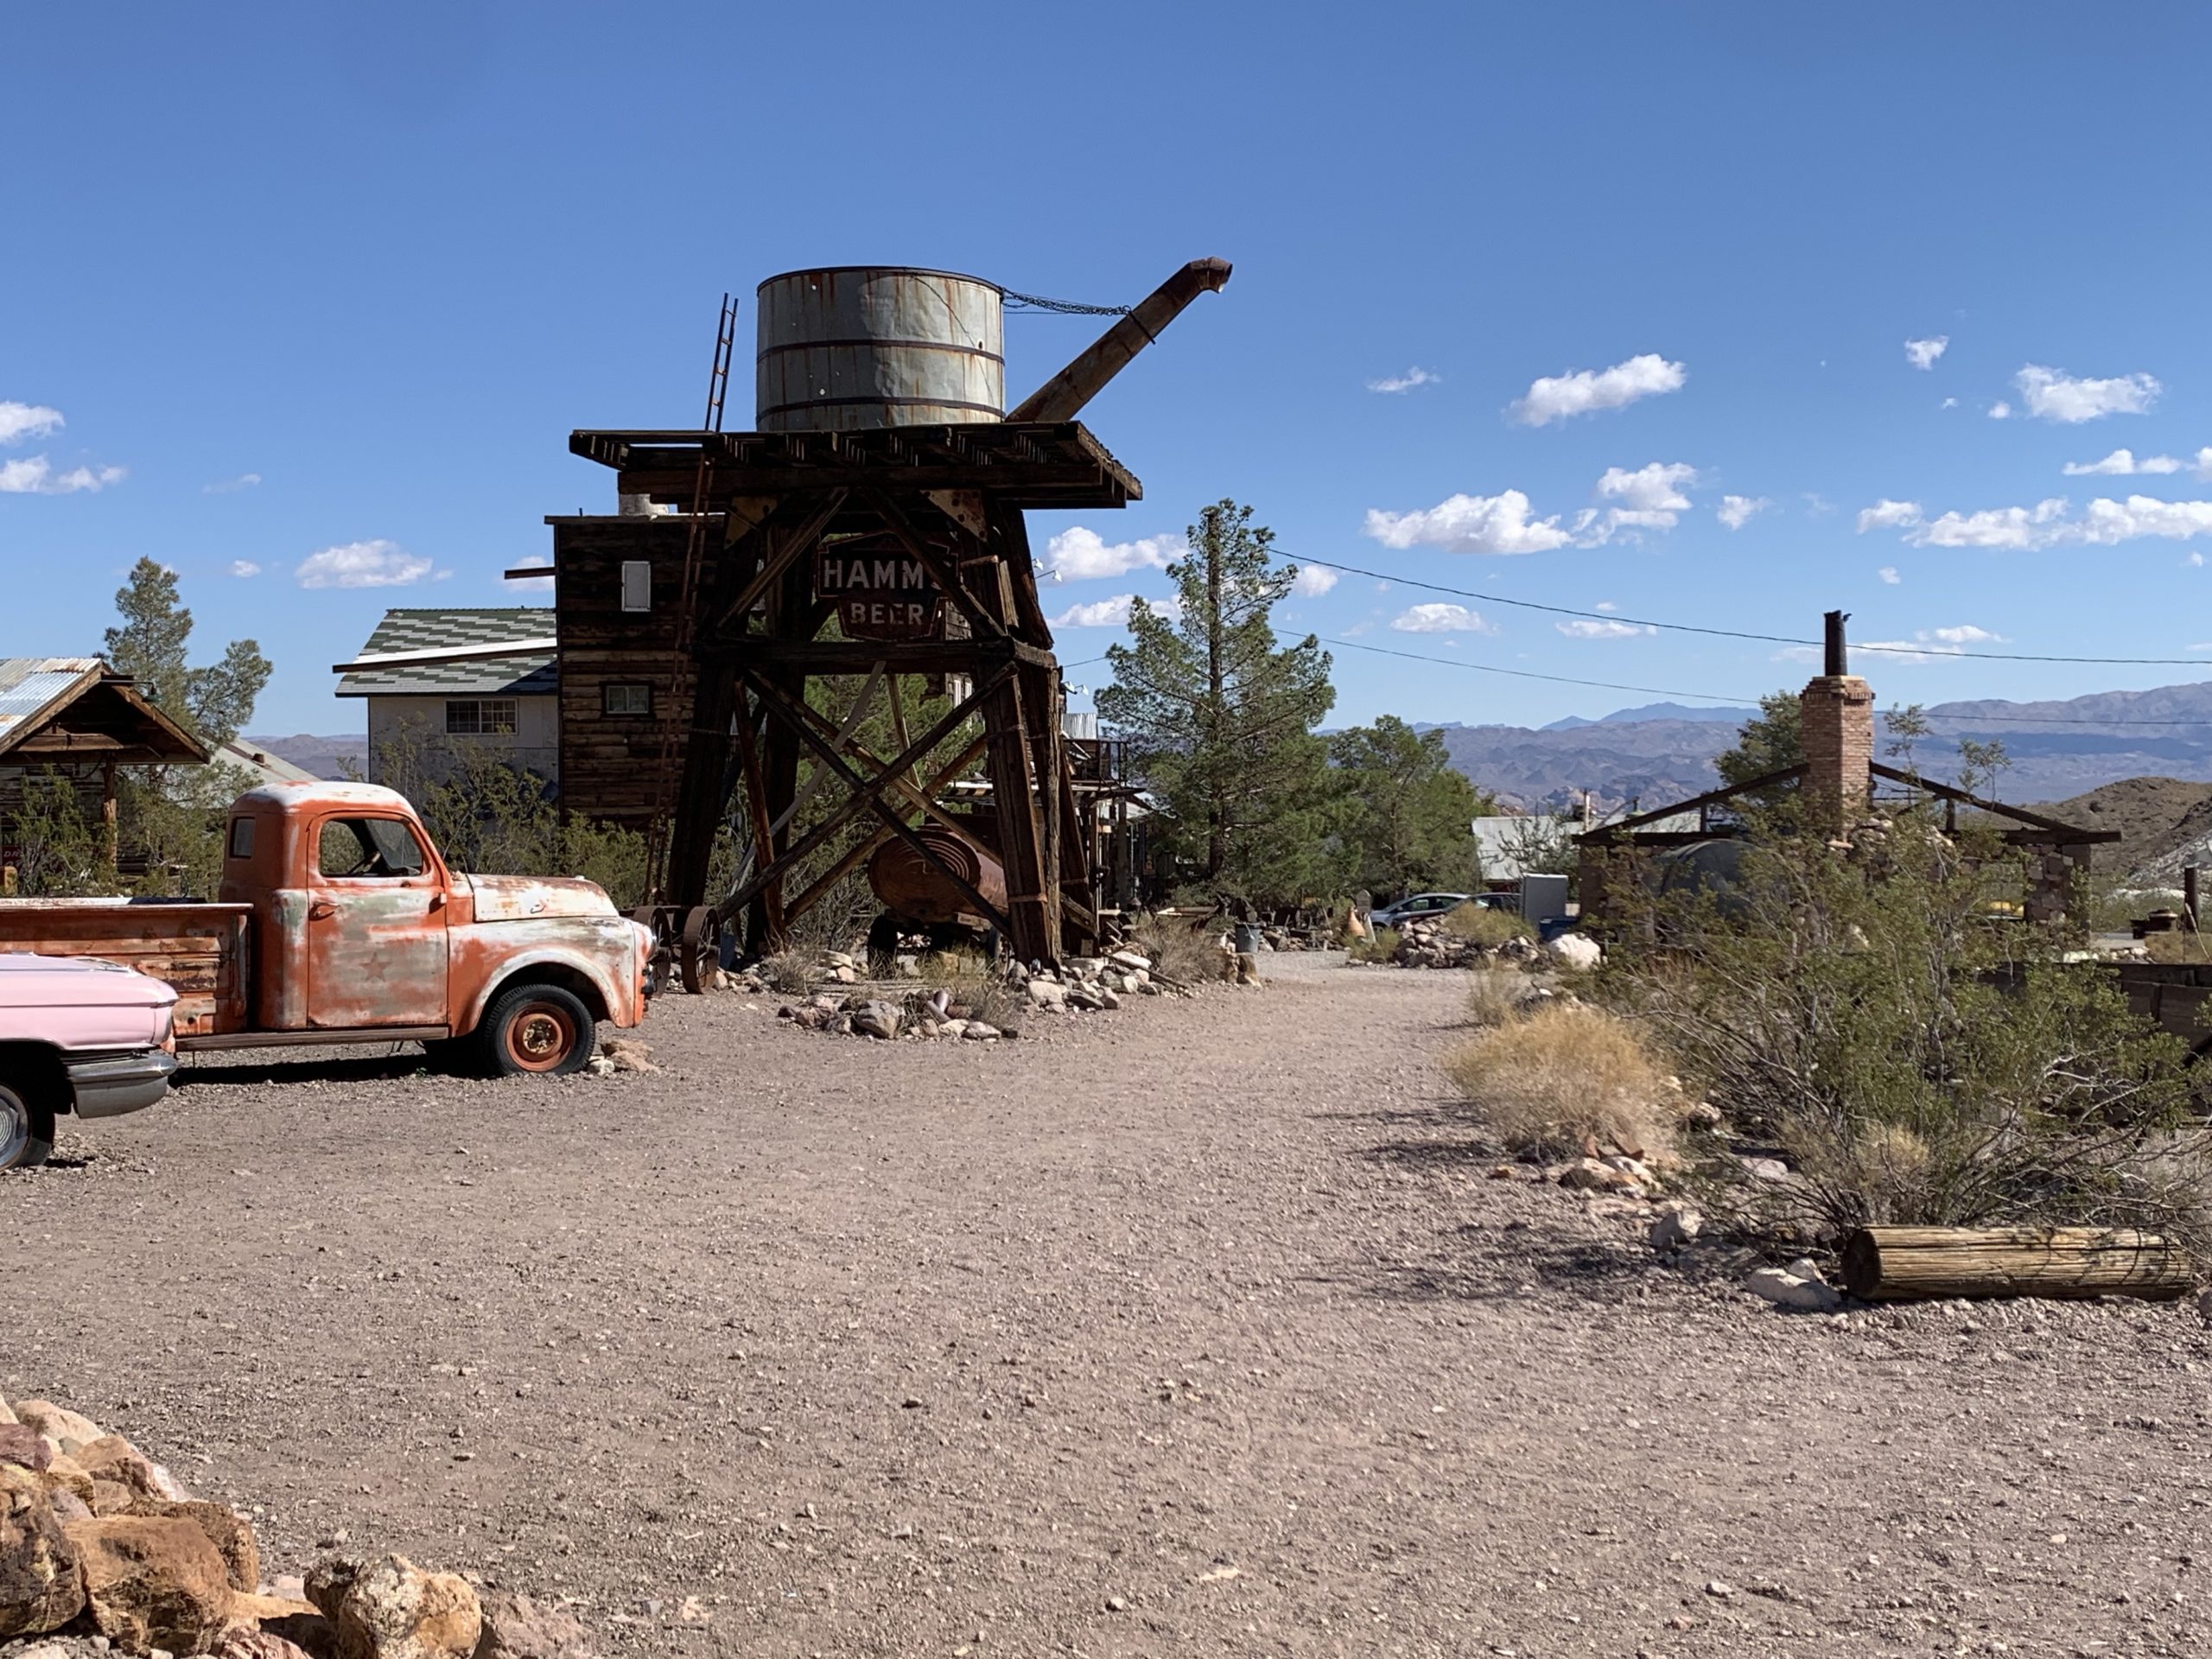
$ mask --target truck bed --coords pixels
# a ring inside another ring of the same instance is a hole
[[[250,1022],[247,1003],[250,905],[212,902],[111,899],[0,899],[0,950],[59,957],[96,957],[128,966],[177,988],[174,1030],[180,1039],[244,1032]]]

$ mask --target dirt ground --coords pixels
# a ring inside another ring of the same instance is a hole
[[[1454,1040],[1464,978],[1270,957],[1270,987],[1047,1023],[1016,1045],[876,1045],[791,1031],[733,995],[665,1002],[645,1032],[666,1076],[491,1084],[422,1076],[407,1059],[202,1066],[163,1107],[65,1138],[61,1164],[0,1183],[8,1229],[0,1393],[66,1398],[261,1519],[272,1572],[302,1567],[329,1538],[573,1599],[610,1652],[644,1655],[1546,1655],[2200,1654],[2212,1649],[2212,1346],[2193,1309],[2036,1304],[1783,1315],[1732,1288],[1725,1262],[1686,1279],[1568,1192],[1484,1179],[1492,1161],[1449,1103],[1434,1058]]]

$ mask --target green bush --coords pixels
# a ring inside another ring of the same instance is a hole
[[[1603,983],[1649,1027],[1736,1126],[1779,1147],[1802,1179],[1768,1189],[1769,1209],[1832,1236],[1865,1224],[2128,1225],[2165,1231],[2196,1247],[2203,1237],[2210,1160],[2203,1127],[2192,1120],[2183,1044],[2131,1014],[2115,979],[2098,964],[2063,959],[2076,938],[2062,930],[1992,916],[1988,894],[2018,860],[1989,833],[1951,837],[1910,812],[1845,854],[1809,837],[1751,847],[1730,893],[1681,901],[1621,931]]]
[[[1486,949],[1496,949],[1515,938],[1536,939],[1538,931],[1517,913],[1487,907],[1471,901],[1461,904],[1445,914],[1439,925],[1446,931]]]
[[[1387,963],[1393,961],[1403,938],[1398,931],[1386,926],[1371,926],[1368,937],[1351,939],[1348,950],[1349,960],[1358,963]]]

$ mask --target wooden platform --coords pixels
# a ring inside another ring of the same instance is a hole
[[[1141,484],[1078,422],[1054,423],[977,423],[903,427],[855,431],[721,433],[678,430],[576,430],[569,437],[571,453],[618,470],[620,492],[691,511],[702,450],[712,462],[706,506],[720,512],[733,497],[758,497],[848,488],[901,491],[982,490],[1008,506],[1021,508],[1119,508],[1142,497]]]

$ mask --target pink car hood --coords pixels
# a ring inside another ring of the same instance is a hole
[[[0,953],[0,1040],[43,1040],[69,1050],[149,1046],[162,1041],[177,995],[171,986],[115,963],[91,958],[54,958],[20,953]]]

